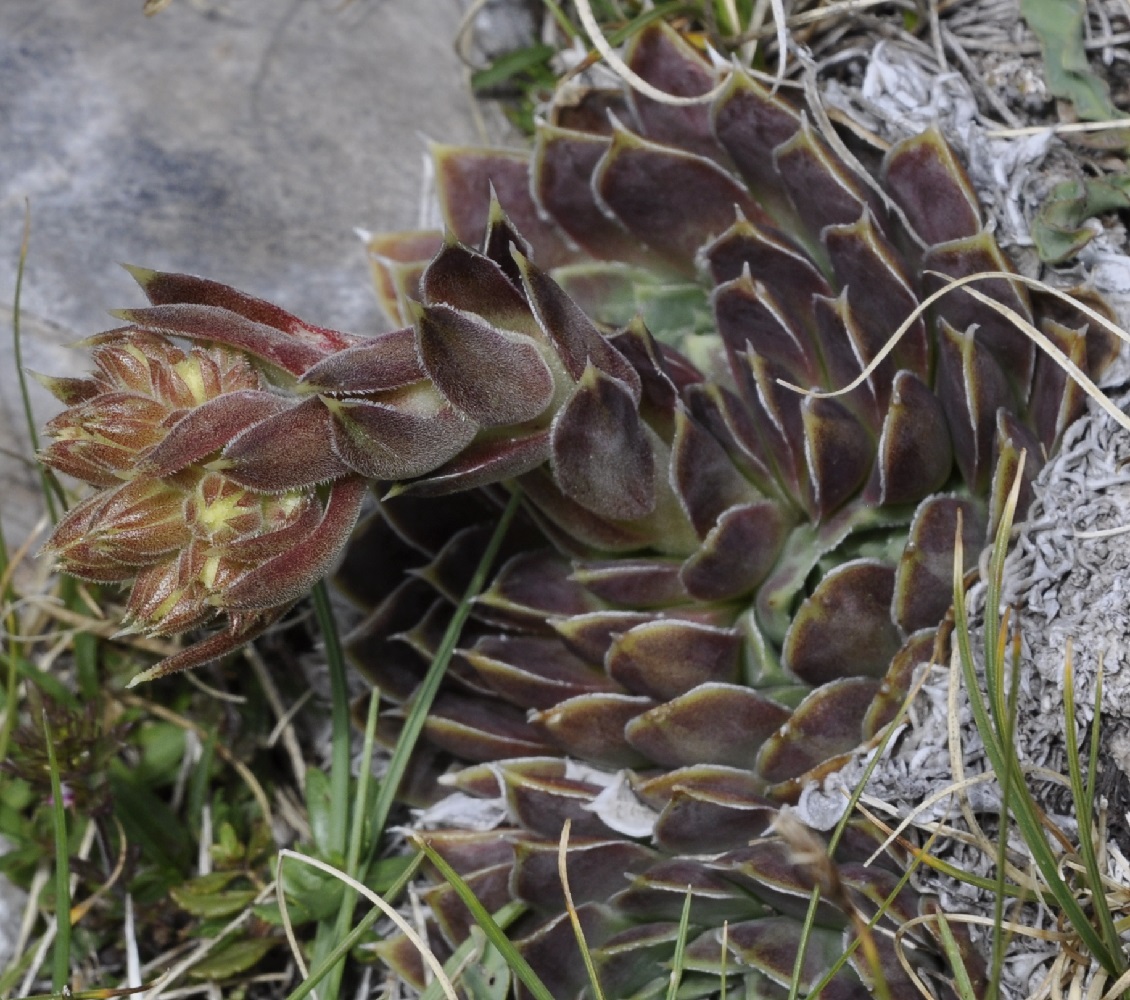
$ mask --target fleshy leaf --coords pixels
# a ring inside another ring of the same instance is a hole
[[[880,677],[901,644],[898,632],[889,618],[895,583],[895,571],[891,566],[872,559],[861,559],[840,565],[826,574],[796,614],[785,640],[783,654],[786,665],[807,683],[818,686],[842,677]]]
[[[656,468],[650,440],[640,420],[631,394],[621,382],[609,376],[590,363],[572,394],[554,417],[551,432],[551,460],[554,477],[565,495],[593,513],[616,520],[634,520],[645,516],[655,508]]]

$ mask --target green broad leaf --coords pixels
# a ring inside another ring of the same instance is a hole
[[[379,859],[370,866],[363,880],[373,891],[383,895],[396,883],[413,864],[414,860],[409,854],[399,856]]]
[[[1052,188],[1047,200],[1041,207],[1032,223],[1031,233],[1041,260],[1050,263],[1060,263],[1076,255],[1096,234],[1096,230],[1083,224],[1087,220],[1103,213],[1130,208],[1130,177],[1123,175],[1112,176],[1083,181],[1075,180],[1059,184]]]
[[[531,75],[552,79],[553,75],[548,66],[548,61],[555,53],[556,49],[552,46],[544,44],[536,44],[505,54],[497,59],[489,66],[472,74],[471,81],[472,88],[476,93],[490,91],[523,77]]]
[[[313,843],[318,855],[327,859],[333,855],[335,838],[333,832],[331,787],[329,778],[325,772],[315,768],[308,768],[306,774],[306,803]]]
[[[484,948],[480,961],[464,970],[461,982],[470,1000],[505,1000],[510,994],[511,979],[510,972],[505,960],[498,950],[485,941],[478,927],[472,933],[477,933]]]
[[[308,865],[288,864],[283,867],[283,887],[288,905],[293,905],[309,920],[329,920],[340,908],[346,885],[341,880]]]
[[[175,781],[184,757],[186,736],[183,729],[170,723],[158,721],[141,726],[136,735],[136,740],[141,751],[141,759],[132,770],[137,783],[152,784],[167,784]]]
[[[223,980],[246,972],[259,962],[279,942],[268,938],[240,940],[220,945],[208,954],[203,960],[188,971],[190,977],[197,980]]]
[[[189,834],[176,814],[138,779],[136,773],[116,759],[111,763],[109,775],[115,814],[120,821],[130,844],[139,848],[143,859],[167,871],[183,872],[189,869],[194,853]]]
[[[1106,83],[1092,71],[1083,45],[1085,8],[1084,0],[1021,0],[1020,13],[1038,38],[1043,50],[1045,75],[1051,95],[1072,102],[1079,118],[1086,121],[1101,121],[1125,117],[1112,103]]]
[[[254,888],[238,889],[224,888],[240,873],[232,872],[215,872],[192,880],[170,889],[170,896],[182,909],[194,916],[206,919],[213,919],[230,917],[244,910],[258,894]]]
[[[245,859],[247,852],[231,823],[226,821],[220,823],[218,827],[218,839],[210,848],[210,853],[215,864],[221,867],[232,867],[237,865]]]

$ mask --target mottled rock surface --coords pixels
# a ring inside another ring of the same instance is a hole
[[[8,542],[15,546],[36,521],[36,490],[12,353],[9,321],[26,204],[30,204],[31,234],[23,293],[24,365],[55,374],[85,370],[85,357],[63,345],[113,325],[106,309],[141,304],[141,295],[116,261],[210,275],[281,304],[314,322],[364,332],[382,325],[355,227],[394,229],[417,225],[422,156],[428,136],[458,141],[475,139],[468,94],[452,44],[461,14],[459,0],[176,0],[156,17],[143,17],[141,0],[5,0],[0,9],[0,505]],[[34,387],[38,421],[53,413],[53,400]]]

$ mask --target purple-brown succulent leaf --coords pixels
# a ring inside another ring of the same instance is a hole
[[[476,488],[516,478],[545,464],[550,456],[550,432],[546,429],[515,436],[484,438],[473,441],[452,459],[418,479],[397,484],[385,495],[385,499],[404,495],[430,498],[465,493]]]
[[[987,517],[984,504],[978,500],[946,496],[934,496],[923,501],[916,511],[907,542],[898,565],[892,609],[893,618],[907,634],[937,625],[944,617],[953,600],[954,544],[960,515],[964,559],[963,572],[975,567],[986,537]]]
[[[51,419],[45,426],[45,433],[59,442],[70,441],[103,445],[115,445],[136,456],[145,452],[162,440],[166,432],[165,421],[169,414],[169,408],[161,401],[128,392],[109,391],[71,407]],[[132,470],[132,462],[122,470]]]
[[[617,835],[589,808],[601,789],[592,783],[566,777],[564,761],[556,762],[557,773],[550,772],[535,760],[533,770],[523,761],[501,763],[499,768],[509,809],[525,829],[555,841],[559,839],[565,820],[571,820],[573,836],[607,838]]]
[[[690,386],[684,393],[684,399],[691,414],[726,451],[735,467],[764,495],[779,497],[781,486],[773,470],[773,460],[759,432],[759,423],[752,412],[735,393],[723,386],[710,382]]]
[[[134,466],[137,457],[134,449],[109,442],[91,440],[64,439],[51,442],[40,454],[40,460],[44,465],[99,488],[113,487],[120,484]]]
[[[299,381],[306,389],[333,395],[362,395],[401,388],[424,379],[426,375],[416,350],[416,333],[410,325],[370,339],[364,343],[336,352],[308,369]]]
[[[804,428],[801,407],[803,396],[784,384],[790,381],[786,370],[751,351],[735,361],[746,403],[754,412],[760,436],[770,457],[775,474],[786,494],[812,516],[815,511],[804,451]]]
[[[255,324],[272,327],[323,352],[337,351],[351,346],[362,339],[358,336],[311,325],[269,302],[249,295],[222,283],[190,275],[157,271],[126,265],[126,270],[132,275],[154,306],[174,306],[180,304],[198,305],[226,310]]]
[[[788,916],[769,916],[760,919],[743,921],[729,925],[727,940],[732,957],[743,964],[761,971],[777,984],[786,987],[793,981],[797,956],[804,940],[804,960],[800,973],[801,991],[809,992],[843,953],[842,932],[823,927],[813,927],[807,935],[802,923]],[[860,1000],[866,996],[866,991],[860,989]]]
[[[314,397],[288,407],[275,415],[266,417],[236,435],[221,452],[224,474],[249,489],[268,493],[312,486],[336,479],[349,473],[351,468],[331,449],[333,421],[321,398]]]
[[[871,677],[839,677],[816,689],[797,707],[789,721],[763,744],[757,758],[757,771],[769,781],[786,783],[857,747],[861,738],[861,722],[881,684]]]
[[[761,744],[787,722],[791,713],[785,706],[749,688],[727,683],[705,683],[642,714],[627,726],[627,737],[630,743],[654,762],[666,768],[688,767],[699,762],[751,769]]]
[[[611,144],[594,171],[593,186],[599,203],[645,246],[666,258],[672,266],[690,275],[697,250],[708,242],[730,228],[738,213],[769,229],[773,221],[734,177],[714,161],[680,149],[644,139],[622,127],[615,128]]]
[[[761,229],[742,216],[730,228],[702,249],[701,255],[716,286],[738,279],[747,269],[752,277],[771,290],[795,316],[806,316],[811,311],[813,295],[831,297],[832,290],[825,277],[809,256],[781,233]]]
[[[113,311],[112,315],[150,331],[173,337],[181,337],[200,342],[219,344],[251,355],[295,377],[301,376],[306,370],[326,356],[329,351],[304,340],[300,340],[278,329],[217,306],[188,303],[176,303],[142,308]]]
[[[1018,496],[1015,512],[1016,521],[1023,521],[1034,496],[1034,482],[1044,464],[1043,453],[1038,440],[1032,431],[1006,410],[1000,409],[997,415],[997,431],[994,445],[993,476],[989,497],[986,539],[990,541],[995,538],[1007,503],[1007,499],[1017,476],[1022,475],[1022,483]]]
[[[584,590],[613,606],[645,609],[666,607],[689,602],[690,596],[680,580],[680,563],[672,560],[642,558],[634,559],[629,557],[619,560],[589,560],[575,564],[570,578],[582,586]]]
[[[598,610],[556,619],[551,618],[550,622],[567,646],[588,662],[602,664],[616,637],[639,625],[662,619],[662,613],[637,611]]]
[[[899,371],[893,382],[889,408],[884,419],[879,441],[877,459],[867,491],[880,505],[895,505],[918,502],[945,485],[953,469],[953,450],[942,404],[936,395],[913,372]]]
[[[476,602],[476,608],[485,609],[491,614],[499,613],[516,620],[519,630],[550,632],[547,618],[576,616],[597,610],[602,605],[585,587],[571,578],[569,564],[549,549],[523,552],[506,561]]]
[[[633,366],[609,342],[597,329],[592,322],[549,275],[530,260],[519,254],[514,257],[520,271],[527,300],[544,335],[560,359],[567,375],[575,382],[580,381],[589,365],[593,365],[605,374],[622,382],[629,390],[634,401],[638,402],[641,391],[640,377]]]
[[[645,776],[636,776],[632,783],[632,790],[642,802],[657,811],[665,808],[681,790],[691,790],[718,801],[760,801],[767,785],[749,769],[699,763],[669,771],[650,772]]]
[[[859,559],[840,565],[827,573],[797,611],[784,642],[783,657],[785,665],[805,682],[815,687],[842,677],[881,677],[901,643],[899,632],[890,617],[895,584],[895,571],[892,566],[874,559]]]
[[[444,234],[437,230],[415,230],[367,235],[365,247],[379,303],[385,314],[394,326],[404,326],[410,322],[406,309],[407,303],[420,299],[420,281],[427,264],[444,245]]]
[[[580,955],[578,937],[569,915],[561,913],[532,933],[514,943],[518,952],[528,963],[542,982],[552,982],[562,997],[580,996],[589,982],[585,964]],[[587,947],[596,949],[614,932],[623,929],[625,922],[622,917],[606,906],[590,902],[577,906],[575,918]],[[523,984],[515,983],[515,1000],[532,1000],[533,994]]]
[[[708,682],[731,683],[739,677],[742,640],[739,631],[694,622],[664,619],[638,625],[613,639],[604,661],[609,676],[630,692],[666,701],[684,694]]]
[[[690,894],[690,924],[720,924],[724,921],[747,917],[762,910],[759,903],[723,876],[711,870],[707,863],[693,858],[664,859],[636,876],[629,887],[611,899],[617,910],[635,919],[648,921],[678,919],[681,915],[686,897]]]
[[[510,221],[500,203],[492,186],[490,192],[490,204],[485,236],[482,245],[484,255],[500,267],[515,289],[521,288],[521,276],[514,258],[514,250],[528,258],[532,256],[533,249],[524,236]],[[534,190],[531,185],[531,198]],[[545,212],[539,213],[544,217]]]
[[[818,296],[813,299],[815,335],[825,367],[827,384],[834,389],[839,390],[854,382],[861,374],[874,356],[873,345],[869,344],[848,301],[846,288],[837,298]],[[856,415],[865,426],[878,433],[882,420],[881,400],[884,408],[889,400],[885,380],[893,375],[893,364],[884,362],[853,391],[835,397]]]
[[[700,539],[705,539],[724,512],[737,506],[754,504],[763,499],[758,489],[741,474],[717,439],[693,419],[685,408],[679,407],[675,414],[675,431],[671,449],[671,486]]]
[[[837,510],[859,491],[872,468],[875,450],[873,437],[847,407],[836,399],[809,396],[803,399],[801,410],[804,424],[805,451],[809,476],[813,486],[817,508],[822,519]]]
[[[229,611],[264,611],[280,605],[292,603],[306,594],[312,586],[331,571],[355,524],[367,489],[365,481],[355,475],[338,480],[330,487],[320,523],[304,539],[252,569],[216,598],[217,606]]]
[[[158,480],[143,478],[129,481],[102,498],[104,502],[87,528],[85,542],[109,558],[122,564],[143,566],[188,544],[191,538],[186,519],[186,499],[184,493]],[[57,545],[58,531],[51,544]]]
[[[213,398],[186,412],[169,430],[164,439],[145,455],[137,467],[140,474],[162,477],[170,476],[220,450],[241,433],[261,421],[289,410],[293,404],[281,397],[261,390],[247,389],[227,393]]]
[[[647,759],[630,745],[625,737],[625,726],[633,719],[655,706],[655,702],[647,697],[613,693],[597,692],[579,695],[558,703],[549,709],[531,714],[530,720],[536,729],[545,733],[553,743],[568,755],[590,762],[600,767],[613,769],[641,766]]]
[[[437,194],[447,227],[461,243],[470,246],[481,246],[488,231],[493,193],[512,225],[532,247],[534,256],[543,267],[554,267],[568,262],[574,255],[553,224],[543,219],[531,195],[528,156],[524,151],[474,148],[432,144],[431,155],[435,166]]]
[[[28,369],[28,373],[60,402],[67,406],[73,406],[96,397],[104,389],[96,378],[61,377],[45,375]]]
[[[711,294],[713,311],[718,331],[729,349],[740,354],[750,349],[784,370],[791,381],[803,384],[812,384],[818,381],[818,362],[807,333],[801,327],[791,310],[782,303],[775,288],[753,278],[748,263],[737,278],[718,285]]]
[[[551,429],[551,463],[554,479],[566,496],[594,514],[614,520],[637,520],[650,514],[656,508],[657,470],[651,439],[639,416],[633,394],[624,383],[600,370],[590,362],[573,392],[554,417]]]
[[[416,325],[419,357],[431,382],[453,406],[484,428],[515,425],[531,421],[544,413],[556,394],[554,374],[536,342],[528,336],[499,328],[472,313],[440,304],[421,308]]]
[[[737,66],[715,101],[712,109],[715,135],[737,167],[740,174],[758,200],[785,232],[795,232],[801,228],[773,161],[772,150],[792,137],[801,126],[801,116],[795,107],[752,78]]]
[[[444,691],[437,696],[428,714],[423,732],[431,743],[465,760],[476,761],[493,761],[553,752],[553,744],[544,738],[536,727],[528,723],[522,710],[484,698]]]
[[[571,838],[566,850],[566,867],[571,895],[575,904],[604,900],[617,885],[653,864],[657,859],[656,852],[642,845],[623,840]],[[558,866],[559,849],[556,843],[527,840],[516,844],[511,887],[513,896],[538,909],[554,912],[564,909],[565,899]]]
[[[155,666],[133,677],[128,686],[132,687],[174,673],[204,665],[238,650],[263,633],[289,609],[289,604],[266,611],[231,616],[229,626],[224,630],[213,634],[158,662]]]
[[[513,280],[495,260],[463,244],[448,240],[428,265],[421,282],[422,302],[428,306],[445,306],[478,316],[488,324],[522,332],[531,332],[535,329],[528,306],[521,291],[520,277],[508,247],[507,257],[515,276]]]
[[[797,213],[810,232],[819,233],[825,226],[855,223],[865,209],[874,212],[881,209],[869,189],[829,148],[826,142],[811,128],[806,115],[802,115],[800,126],[792,137],[772,150],[772,158]]]
[[[939,648],[937,627],[930,627],[911,634],[893,658],[886,674],[882,680],[880,688],[863,719],[862,734],[864,742],[869,742],[882,732],[884,728],[898,716],[910,690],[918,667],[932,661],[940,663],[945,661],[945,650]],[[873,847],[863,854],[864,859],[869,858],[873,853]]]
[[[453,886],[442,883],[423,892],[420,897],[435,919],[439,930],[448,944],[454,948],[468,937],[473,927],[477,926],[475,919]],[[490,912],[495,912],[512,900],[509,887],[511,863],[504,863],[464,875],[464,881],[479,902]]]
[[[1033,424],[1039,441],[1049,454],[1055,451],[1067,427],[1082,414],[1085,404],[1085,395],[1081,387],[1051,358],[1042,352],[1036,363],[1030,403]],[[1070,361],[1083,370],[1087,360],[1087,335],[1085,330],[1074,329],[1049,319],[1042,323],[1042,332]]]
[[[593,258],[635,263],[649,262],[653,256],[615,219],[609,216],[595,200],[591,184],[592,173],[610,145],[609,138],[541,123],[537,129],[531,162],[533,193],[540,209],[555,220],[566,235]]]
[[[73,576],[94,582],[115,582],[125,580],[135,575],[139,562],[124,563],[103,551],[94,532],[101,511],[108,499],[105,494],[99,493],[87,498],[68,511],[55,528],[45,547],[46,551],[54,557],[59,567]]]
[[[857,347],[862,363],[869,363],[901,324],[911,316],[918,304],[918,299],[904,264],[893,246],[876,225],[869,210],[865,210],[855,223],[829,226],[820,233],[840,285],[846,287],[849,303],[863,341]],[[892,377],[895,369],[908,369],[926,379],[929,371],[930,353],[924,320],[918,316],[877,374],[884,384]],[[881,394],[880,403],[885,406],[886,396]]]
[[[661,434],[668,432],[671,419],[678,402],[680,389],[673,376],[671,362],[676,360],[670,348],[665,349],[652,335],[639,316],[630,319],[624,329],[608,339],[629,362],[638,374],[641,382],[641,412],[646,414],[648,421]]]
[[[812,890],[816,883],[811,867],[797,862],[791,848],[775,835],[753,840],[718,857],[710,863],[711,868],[766,903],[779,914],[798,920],[805,919]],[[844,915],[826,899],[821,899],[816,912],[816,926],[841,927],[845,921]]]
[[[886,154],[880,171],[884,187],[903,211],[907,219],[927,246],[974,236],[981,230],[981,215],[977,195],[963,166],[936,126],[932,124],[926,131],[898,142]]]
[[[753,796],[714,791],[698,787],[678,787],[656,821],[653,836],[656,845],[669,852],[697,854],[717,853],[735,848],[767,833],[778,813],[779,805],[758,795]]]
[[[526,708],[549,709],[567,699],[586,693],[621,691],[616,682],[571,652],[555,639],[533,636],[488,636],[479,639],[472,648],[461,651],[464,658],[486,683],[505,700]]]
[[[938,339],[938,361],[935,390],[943,406],[953,445],[955,461],[967,486],[976,494],[983,494],[989,485],[997,409],[1010,406],[1012,398],[1006,375],[990,350],[982,344],[975,328],[963,333],[940,319]]]
[[[515,861],[515,845],[530,840],[522,831],[502,829],[482,830],[458,829],[428,830],[426,837],[427,844],[459,874],[465,876],[476,871]],[[439,878],[440,873],[432,865],[426,863],[427,869]]]
[[[477,424],[452,406],[429,383],[421,382],[387,394],[378,401],[321,397],[330,425],[330,433],[324,442],[332,445],[332,454],[347,467],[369,478],[391,481],[427,475],[455,457],[469,445],[478,431]]]
[[[773,571],[794,523],[791,513],[772,501],[758,501],[750,504],[739,504],[724,511],[693,555],[688,557],[678,574],[687,592],[699,600],[710,601],[729,600],[751,592]]]
[[[977,326],[977,342],[989,349],[1007,376],[1016,398],[1022,402],[1027,400],[1037,354],[1035,345],[1013,321],[981,303],[962,288],[941,297],[935,305],[936,314],[958,331]],[[1015,269],[989,232],[981,231],[973,236],[932,247],[923,256],[922,267],[927,273],[924,279],[924,292],[931,293],[951,281],[984,272],[1011,272]],[[1007,307],[1026,321],[1032,321],[1028,292],[1022,283],[996,278],[975,282],[976,291]]]
[[[623,58],[630,70],[661,93],[680,98],[702,97],[711,91],[717,80],[713,68],[680,34],[664,21],[659,20],[633,35],[625,50]],[[714,137],[709,104],[705,101],[679,105],[664,103],[633,89],[629,97],[642,133],[654,141],[675,144],[681,148],[711,158],[721,158],[722,154]]]

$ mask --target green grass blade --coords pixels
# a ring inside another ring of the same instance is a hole
[[[1086,874],[1086,883],[1090,891],[1092,909],[1098,917],[1100,930],[1112,955],[1120,955],[1122,947],[1104,891],[1103,876],[1094,847],[1094,830],[1092,813],[1093,799],[1087,797],[1093,771],[1084,782],[1076,729],[1076,706],[1074,694],[1074,676],[1070,642],[1065,650],[1064,682],[1066,754],[1079,837],[1079,850]],[[1092,738],[1092,753],[1097,742],[1101,700],[1101,670],[1097,686]]]
[[[56,935],[53,950],[52,977],[52,989],[60,993],[69,986],[70,974],[70,947],[71,943],[69,850],[63,793],[49,720],[45,711],[42,720],[48,758],[53,804],[52,810],[55,857],[55,887]]]
[[[444,970],[454,983],[459,970],[474,956],[475,949],[480,946],[481,940],[477,943],[473,934],[459,946],[444,965]],[[506,930],[516,919],[527,911],[526,905],[516,901],[510,901],[492,915],[495,922],[502,930]],[[419,996],[417,1000],[441,1000],[444,993],[437,980],[433,980]]]
[[[666,1000],[676,1000],[684,969],[686,944],[689,933],[690,914],[692,899],[692,888],[688,885],[681,913],[673,959],[673,966]]]
[[[473,601],[483,589],[504,537],[520,503],[520,492],[515,488],[459,605],[452,616],[435,657],[414,698],[400,737],[379,790],[371,819],[372,841],[368,860],[374,856],[401,780],[407,768],[409,758],[423,729],[429,711],[440,686],[464,625],[469,615]]]
[[[21,297],[23,280],[30,239],[30,205],[26,205],[24,225],[17,267],[12,319],[14,360],[28,434],[34,452],[39,453],[39,442],[22,355],[21,318]],[[55,504],[56,491],[61,495],[58,484],[43,466],[37,464],[41,483],[41,489],[52,523],[58,523],[58,510]]]
[[[942,910],[938,908],[936,912],[937,924],[943,948],[954,974],[954,985],[960,1000],[981,1000],[973,986],[968,973],[961,950]],[[989,993],[985,995],[991,996],[995,994]]]
[[[349,828],[351,749],[352,730],[350,714],[347,670],[325,581],[320,581],[312,588],[315,612],[323,640],[331,687],[331,740],[329,848],[338,864],[345,860]],[[314,964],[320,964],[344,931],[356,901],[356,895],[347,888],[343,895],[338,919],[333,922],[325,921],[319,924],[315,941]],[[344,967],[339,963],[328,971],[327,992],[329,996],[337,996]],[[346,871],[351,877],[356,871]]]
[[[361,939],[364,935],[384,914],[379,908],[374,907],[363,916],[349,933],[341,938],[321,963],[314,965],[308,978],[287,996],[286,1000],[304,1000],[338,964]],[[394,901],[406,885],[411,881],[423,860],[424,854],[418,854],[411,864],[383,898],[389,902]]]
[[[552,995],[524,958],[520,955],[503,930],[476,897],[473,891],[438,852],[419,834],[414,834],[412,839],[425,854],[443,878],[455,891],[489,940],[505,959],[512,972],[519,978],[536,1000],[554,1000]]]
[[[1095,959],[1112,975],[1119,975],[1119,963],[1116,956],[1110,954],[1103,939],[1091,924],[1086,913],[1059,872],[1057,860],[1048,843],[1039,816],[1039,811],[1025,783],[1019,760],[1004,751],[995,725],[981,695],[971,644],[970,628],[965,606],[961,528],[959,523],[955,541],[954,589],[955,638],[971,711],[993,770],[1001,777],[1010,769],[1009,785],[1011,800],[1005,804],[1014,817],[1035,862],[1056,902]],[[996,617],[1003,573],[1003,557],[998,550],[1004,550],[1010,530],[1019,480],[1018,476],[999,528],[991,564],[995,580],[990,581],[986,611],[986,622]],[[986,627],[986,684],[991,693],[1000,668],[996,643],[990,646]],[[992,634],[999,637],[999,621]]]

